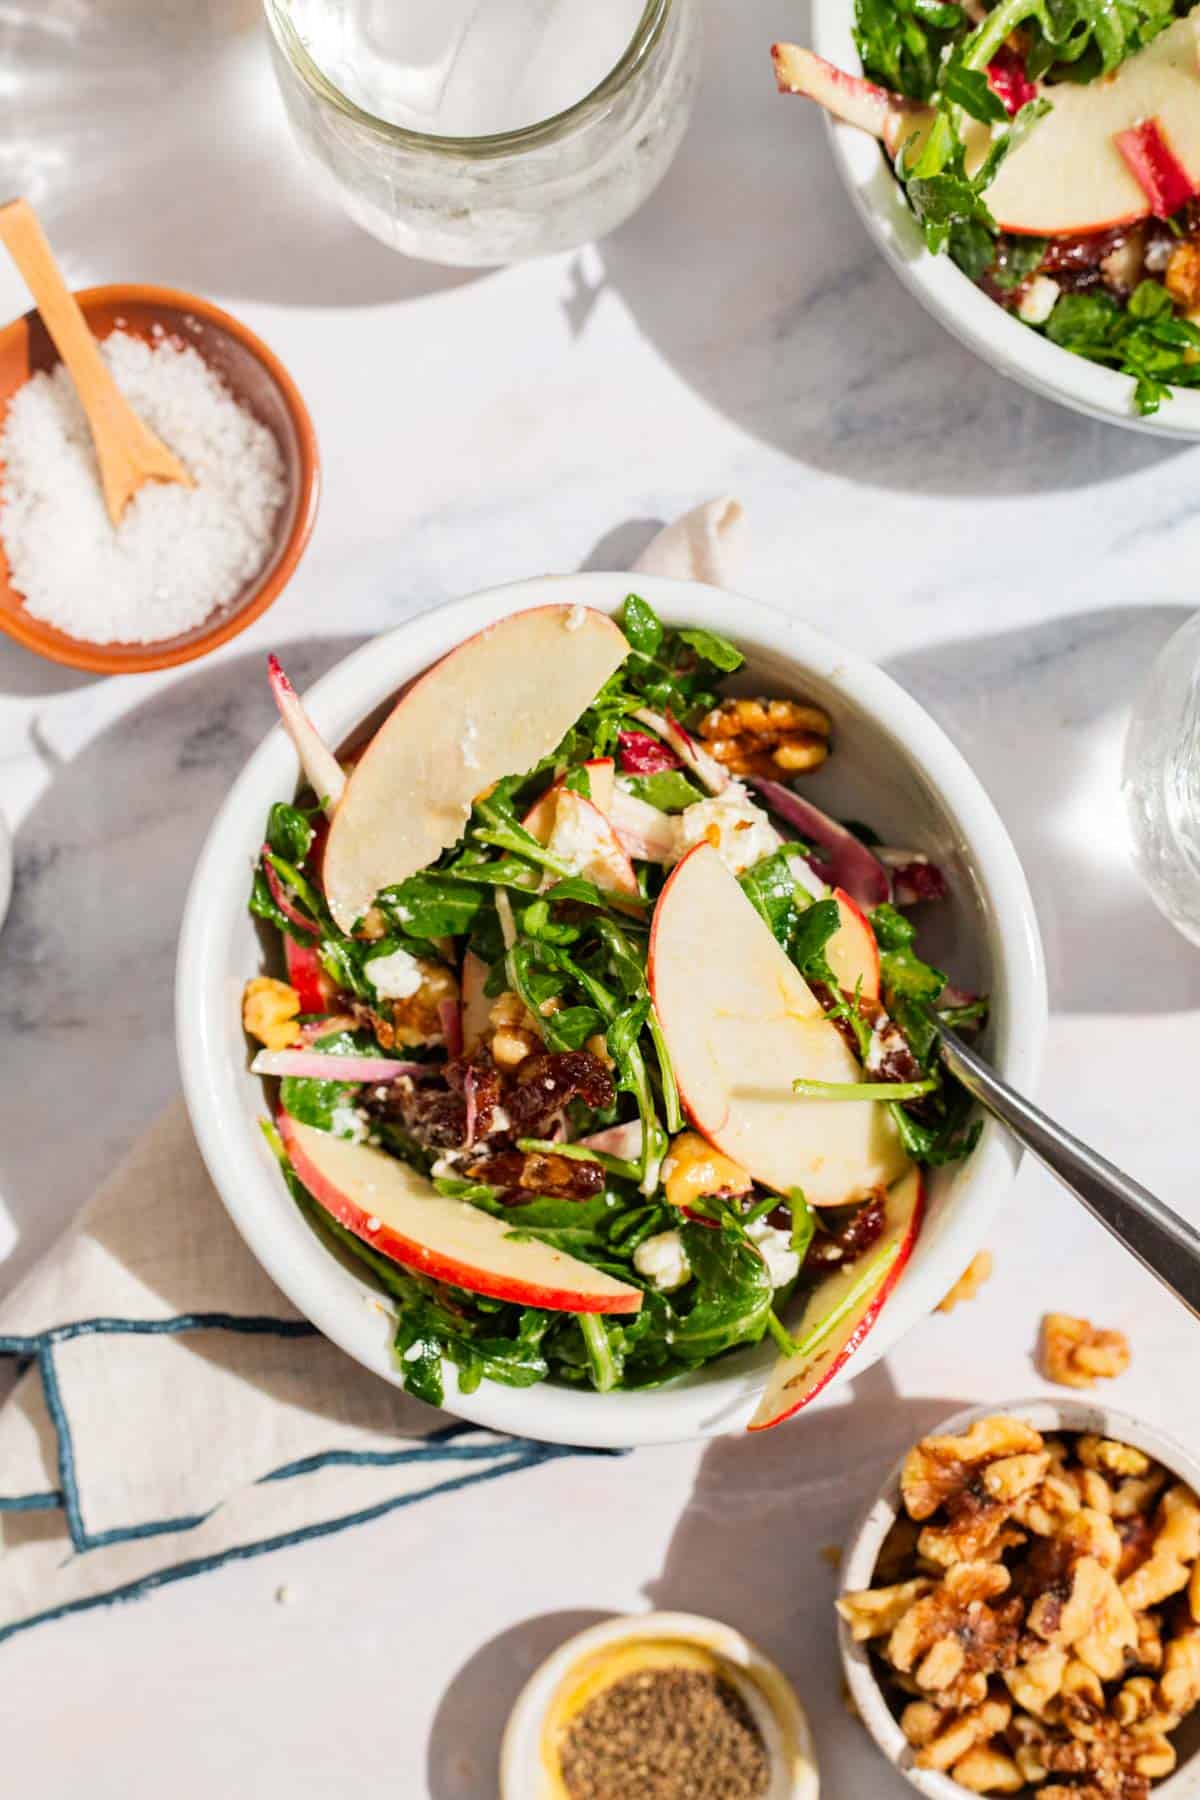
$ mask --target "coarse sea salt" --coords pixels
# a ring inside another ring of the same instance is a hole
[[[284,463],[276,437],[241,405],[195,349],[164,337],[152,346],[118,329],[100,346],[112,373],[137,414],[180,458],[197,484],[192,488],[150,481],[134,496],[115,531],[105,510],[97,463],[86,419],[66,368],[36,374],[13,396],[0,442],[4,473],[0,502],[0,530],[13,586],[22,594],[28,613],[76,637],[94,642],[151,643],[189,631],[234,597],[263,567],[272,545],[275,521],[285,496]]]

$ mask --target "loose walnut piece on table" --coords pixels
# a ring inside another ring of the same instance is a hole
[[[1035,1789],[1039,1800],[1151,1800],[1151,1788],[1177,1767],[1172,1734],[1200,1704],[1200,1499],[1136,1448],[1097,1434],[1063,1432],[1046,1438],[1022,1421],[999,1416],[974,1421],[965,1432],[921,1440],[904,1461],[901,1478],[903,1511],[888,1534],[875,1575],[887,1585],[842,1596],[838,1606],[857,1640],[867,1644],[894,1702],[913,1766],[946,1773],[965,1793],[1008,1794]]]
[[[828,755],[831,722],[827,714],[815,705],[787,700],[732,698],[723,701],[701,720],[697,733],[714,759],[732,774],[775,778],[817,767]]]
[[[282,1050],[300,1041],[301,1031],[296,1021],[301,1009],[299,994],[292,986],[278,979],[266,976],[253,978],[245,985],[242,1008],[242,1020],[245,1031],[271,1050]]]
[[[1041,1371],[1046,1378],[1061,1385],[1078,1388],[1091,1387],[1097,1378],[1115,1378],[1129,1366],[1131,1355],[1128,1339],[1121,1331],[1096,1329],[1089,1321],[1060,1313],[1050,1313],[1043,1318],[1040,1351]]]
[[[993,1255],[988,1249],[977,1253],[970,1263],[936,1308],[938,1312],[949,1313],[960,1303],[973,1299],[993,1273]]]

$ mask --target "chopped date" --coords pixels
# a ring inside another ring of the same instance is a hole
[[[599,1164],[547,1153],[501,1150],[495,1154],[482,1157],[468,1168],[470,1176],[499,1190],[507,1203],[512,1204],[539,1194],[570,1201],[582,1201],[590,1198],[603,1189],[605,1173]]]
[[[577,1098],[594,1111],[605,1111],[615,1103],[615,1091],[609,1071],[599,1059],[587,1051],[567,1051],[531,1055],[518,1068],[513,1084],[505,1090],[503,1104],[510,1120],[512,1133],[517,1137],[545,1137],[568,1103]]]
[[[857,1259],[878,1241],[884,1230],[886,1206],[884,1193],[875,1195],[831,1231],[817,1233],[810,1244],[805,1261],[805,1269],[820,1270],[841,1267]]]

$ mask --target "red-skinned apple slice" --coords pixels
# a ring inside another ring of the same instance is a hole
[[[1166,138],[1159,119],[1144,119],[1131,128],[1117,133],[1114,140],[1119,152],[1146,195],[1153,215],[1161,219],[1168,219],[1185,204],[1195,190],[1195,184],[1179,162]]]
[[[636,896],[640,895],[634,868],[611,823],[595,803],[560,783],[539,801],[522,822],[526,829],[576,874],[611,894]]]
[[[714,849],[701,843],[681,861],[665,885],[654,914],[648,962],[649,984],[686,1113],[702,1135],[766,1186],[782,1192],[799,1185],[813,1206],[844,1205],[897,1180],[909,1166],[887,1110],[878,1102],[796,1098],[791,1085],[795,1077],[844,1084],[863,1081],[861,1066]]]
[[[324,742],[309,718],[277,657],[273,653],[267,657],[270,687],[285,728],[294,745],[304,773],[326,814],[331,817],[341,800],[346,784],[346,777],[334,754]]]
[[[1043,92],[1052,108],[1004,160],[984,196],[1000,228],[1013,233],[1051,236],[1084,234],[1133,223],[1148,216],[1153,207],[1200,189],[1200,69],[1197,19],[1188,14],[1101,80],[1081,85],[1061,81]],[[847,75],[794,46],[780,45],[773,52],[780,87],[816,100],[837,117],[874,134],[894,158],[907,136],[921,130],[929,115],[868,82]],[[1143,153],[1135,158],[1137,173],[1122,153],[1121,138],[1128,147],[1145,123],[1153,123],[1158,140],[1170,148],[1171,178],[1165,190],[1161,156],[1151,170]],[[977,171],[991,147],[991,128],[971,119],[964,126],[967,172]]]
[[[548,844],[553,828],[558,797],[565,783],[565,777],[549,788],[530,809],[522,820],[522,826],[544,846]],[[610,812],[615,786],[615,764],[611,758],[596,758],[581,765],[587,770],[589,779],[589,798],[601,813],[606,815]]]
[[[374,1249],[402,1265],[479,1294],[524,1305],[575,1313],[635,1313],[641,1306],[640,1291],[571,1256],[542,1243],[511,1237],[512,1225],[463,1201],[439,1195],[418,1171],[379,1150],[319,1131],[282,1113],[277,1122],[292,1165],[304,1186],[330,1215]]]
[[[488,974],[487,964],[471,950],[467,948],[463,958],[461,973],[461,1003],[463,1046],[465,1055],[471,1056],[489,1030],[492,1001],[487,997],[484,989]]]
[[[894,159],[908,136],[930,115],[930,108],[907,100],[861,77],[851,75],[808,50],[791,43],[775,43],[771,51],[779,91],[812,99],[835,117],[870,133],[882,141]]]
[[[317,1014],[327,1012],[337,991],[336,986],[323,969],[315,947],[299,943],[289,935],[284,934],[284,946],[288,980],[299,996],[301,1012]]]
[[[833,897],[838,905],[841,924],[826,945],[826,956],[841,989],[852,994],[857,990],[869,999],[878,1000],[880,992],[880,960],[878,946],[873,929],[861,908],[840,888],[834,890]]]
[[[366,913],[380,889],[420,871],[460,836],[474,797],[503,776],[523,774],[555,747],[628,653],[628,643],[610,617],[590,609],[561,605],[536,608],[504,618],[458,647],[410,686],[366,749],[350,777],[330,827],[323,868],[326,896],[335,920],[347,932]]]
[[[810,1293],[799,1328],[795,1333],[796,1354],[779,1358],[748,1429],[765,1430],[780,1423],[807,1405],[827,1386],[868,1335],[908,1260],[920,1229],[924,1207],[924,1182],[920,1169],[913,1168],[888,1194],[883,1234],[871,1250],[846,1268],[827,1276]]]

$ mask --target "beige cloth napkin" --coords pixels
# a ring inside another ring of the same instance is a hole
[[[201,1162],[181,1100],[151,1127],[46,1258],[0,1306],[0,1353],[24,1368],[0,1410],[0,1641],[27,1627],[351,1525],[449,1490],[531,1467],[568,1451],[448,1422],[356,1365],[306,1323],[255,1262],[230,1222]],[[659,532],[634,565],[636,571],[717,582],[728,579],[742,516],[736,501],[705,504]]]

